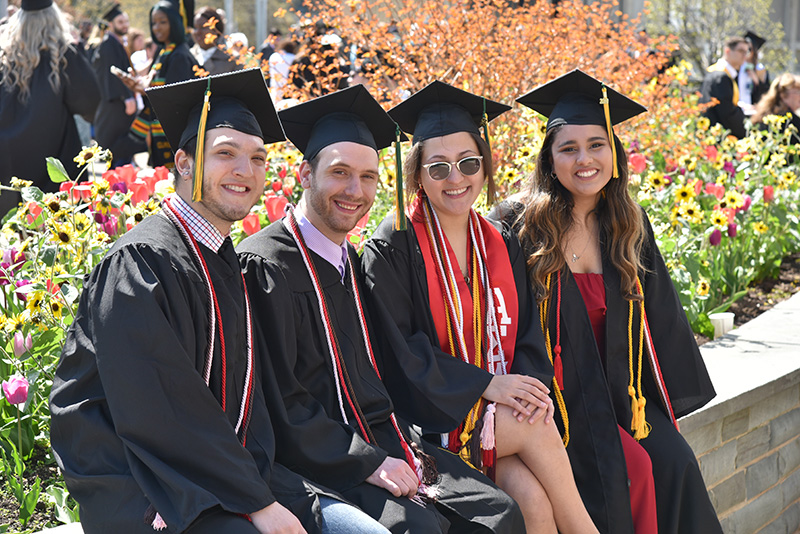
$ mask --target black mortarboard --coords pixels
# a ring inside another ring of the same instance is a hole
[[[103,16],[102,18],[109,22],[113,21],[116,17],[122,14],[121,7],[119,3],[115,3]]]
[[[312,100],[281,111],[279,115],[289,140],[303,153],[306,160],[311,160],[324,148],[337,142],[353,142],[380,150],[395,142],[396,170],[396,184],[402,192],[402,172],[400,152],[400,142],[407,139],[398,126],[374,98],[370,94],[364,86],[359,84]],[[400,214],[404,213],[402,193],[395,198],[397,213],[396,220],[406,221]]]
[[[607,129],[613,155],[613,176],[618,177],[616,150],[612,126],[645,112],[646,108],[627,97],[608,87],[602,82],[577,69],[570,72],[540,86],[515,100],[547,117],[547,130],[560,125],[600,125]]]
[[[204,137],[198,137],[198,133],[215,128],[229,128],[262,138],[265,144],[286,140],[282,128],[265,83],[263,75],[259,67],[246,70],[190,80],[148,89],[146,93],[173,151],[182,148],[194,138],[198,138],[195,160],[195,192],[199,191],[202,181],[202,160]]]
[[[389,114],[400,126],[403,131],[413,134],[413,142],[416,143],[423,140],[463,131],[479,134],[486,113],[486,122],[490,121],[511,108],[504,104],[487,99],[459,89],[437,80],[430,84],[390,110]]]
[[[49,7],[53,4],[53,0],[22,0],[20,7],[23,11],[35,11],[44,9]]]
[[[752,46],[754,50],[758,50],[766,43],[766,39],[748,30],[744,37]]]
[[[397,125],[363,86],[359,84],[294,106],[279,112],[279,116],[289,140],[303,153],[306,160],[312,159],[326,146],[339,142],[355,142],[379,150],[389,146],[397,137]]]

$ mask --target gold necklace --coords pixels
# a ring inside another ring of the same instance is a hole
[[[570,242],[571,259],[571,263],[575,263],[583,256],[587,249],[589,244],[590,244],[594,235],[594,225],[590,231],[589,230],[589,235],[583,248],[579,254],[575,253]]]

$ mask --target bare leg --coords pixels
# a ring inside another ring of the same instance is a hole
[[[518,456],[512,455],[497,459],[496,480],[497,485],[512,497],[519,505],[524,517],[527,534],[556,534],[557,532],[551,504],[546,492],[536,478]]]
[[[570,463],[556,426],[553,422],[545,425],[543,417],[538,419],[532,424],[526,421],[520,422],[512,416],[512,410],[507,406],[498,404],[496,415],[497,454],[499,459],[516,454],[545,490],[552,506],[553,513],[558,530],[564,534],[589,534],[598,532],[584,506],[575,484]]]

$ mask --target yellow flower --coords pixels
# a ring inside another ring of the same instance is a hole
[[[58,299],[54,298],[50,301],[49,308],[54,318],[59,319],[62,317],[62,311],[64,306]]]
[[[110,186],[108,182],[102,178],[98,178],[93,181],[92,187],[92,195],[95,197],[105,195],[108,191]]]
[[[695,191],[693,186],[689,184],[684,184],[678,188],[675,193],[676,200],[682,203],[687,202],[691,200],[695,197]]]
[[[38,290],[40,291],[34,291],[29,294],[27,300],[26,308],[32,313],[38,313],[41,309],[41,307],[44,301],[45,295],[44,291]]]
[[[62,245],[69,245],[73,240],[73,227],[69,224],[65,224],[53,223],[51,230],[51,240]]]
[[[693,199],[681,204],[681,210],[684,217],[691,222],[695,224],[701,223],[703,219],[703,212],[701,207],[697,203],[694,199]]]
[[[710,284],[708,280],[701,278],[697,285],[696,292],[698,296],[705,296],[709,294],[710,288]]]
[[[651,187],[655,189],[659,189],[665,185],[665,181],[663,173],[656,171],[651,171],[648,175],[647,179]]]
[[[726,172],[722,172],[717,175],[716,183],[719,185],[724,185],[727,181],[730,175]]]
[[[74,216],[74,228],[77,233],[82,233],[86,230],[91,227],[92,223],[91,219],[84,213],[76,213]]]
[[[29,187],[33,185],[33,182],[28,180],[24,180],[15,176],[11,178],[10,183],[10,187],[21,189],[25,187]]]
[[[524,146],[517,151],[516,158],[518,160],[527,160],[532,157],[533,153],[532,147]]]
[[[765,233],[769,230],[768,226],[761,221],[760,221],[753,223],[753,229],[757,232],[761,234]]]
[[[768,165],[774,167],[782,167],[787,164],[785,155],[781,153],[773,153],[770,157]]]
[[[95,159],[101,152],[101,147],[98,145],[94,145],[89,147],[84,147],[78,155],[72,160],[80,166],[86,165]]]
[[[744,206],[744,198],[738,191],[734,190],[729,190],[724,197],[725,204],[729,207],[736,208],[740,208]]]
[[[24,324],[24,317],[20,314],[8,317],[5,323],[5,328],[7,332],[12,334],[17,331],[22,331]]]
[[[709,129],[710,125],[710,120],[706,117],[700,117],[697,121],[697,128],[702,131],[705,131]]]
[[[510,182],[516,180],[518,173],[515,168],[510,168],[505,171],[503,175],[504,179],[505,180]]]
[[[727,225],[728,220],[726,215],[723,211],[719,210],[714,210],[711,216],[711,224],[719,228],[722,229]]]
[[[787,187],[793,185],[796,179],[796,174],[791,171],[786,171],[780,174],[779,180],[780,180],[782,186]]]

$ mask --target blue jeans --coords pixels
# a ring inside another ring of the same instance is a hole
[[[322,514],[322,534],[390,534],[390,531],[368,515],[356,507],[325,496],[319,496]]]

